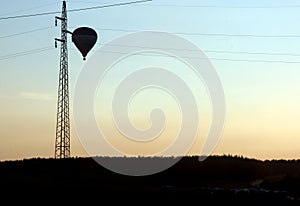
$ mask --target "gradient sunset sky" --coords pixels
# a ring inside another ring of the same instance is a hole
[[[89,56],[93,55],[101,46],[118,37],[133,31],[153,30],[174,33],[194,43],[210,58],[223,85],[226,102],[226,120],[221,138],[213,154],[230,154],[263,159],[300,159],[300,28],[298,24],[300,17],[300,5],[299,1],[267,0],[263,1],[255,0],[202,1],[155,0],[140,4],[68,13],[68,27],[70,31],[81,26],[90,26],[98,32],[98,42]],[[60,27],[54,27],[54,14],[34,17],[0,20],[0,45],[0,160],[6,160],[39,157],[54,157],[57,89],[60,50],[54,48],[54,38],[60,38]],[[40,13],[61,10],[62,1],[52,0],[14,0],[1,2],[0,17]],[[203,99],[198,98],[200,125],[199,135],[189,154],[198,154],[208,130],[211,119],[211,110],[208,97],[202,87],[198,92]],[[80,54],[69,37],[68,41],[69,57],[70,91],[72,97],[77,77],[85,64]],[[173,100],[166,98],[164,104],[171,110],[169,118],[173,119],[164,138],[171,135],[178,130],[178,110]],[[71,156],[88,156],[76,133],[71,115]],[[106,1],[98,0],[82,1],[68,0],[67,9],[72,9],[125,2],[130,1]],[[134,114],[143,114],[143,108],[137,103],[146,96],[139,95],[131,107],[136,127],[147,127],[149,123],[146,118]],[[99,106],[95,108],[96,116],[101,114],[101,102],[97,102]],[[153,147],[162,149],[165,144],[160,144]],[[196,81],[191,77],[191,84],[197,85]],[[160,63],[165,62],[162,57],[158,57]],[[136,155],[141,151],[130,151]],[[155,61],[152,56],[148,61]],[[127,146],[121,143],[126,151]]]

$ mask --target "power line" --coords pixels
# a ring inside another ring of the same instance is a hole
[[[0,39],[5,38],[16,36],[17,36],[21,35],[35,32],[45,30],[52,28],[54,28],[54,26],[50,26],[48,27],[44,27],[32,30],[22,32],[8,35],[2,36],[0,36]]]
[[[22,56],[29,55],[37,53],[43,52],[54,49],[53,46],[47,46],[49,47],[45,47],[34,49],[21,52],[9,54],[8,55],[0,56],[0,61],[8,59]]]
[[[68,10],[68,12],[75,12],[89,10],[96,9],[107,8],[111,7],[122,6],[141,3],[152,1],[153,0],[139,0],[141,1],[136,1],[120,3],[105,5],[97,6],[82,8]],[[17,15],[15,16],[1,17],[0,20],[6,20],[11,19],[24,18],[40,16],[55,14],[57,14],[61,12],[59,11],[51,11],[49,12],[37,13],[33,14]]]
[[[176,32],[175,34],[187,35],[204,36],[214,36],[231,37],[250,37],[267,38],[299,38],[300,36],[300,35],[267,35],[249,34],[235,34],[217,33],[200,33],[194,32],[196,33],[180,32]]]
[[[236,54],[240,54],[255,55],[259,55],[278,56],[291,56],[295,57],[300,56],[300,53],[278,53],[262,52],[258,52],[240,51],[235,51],[217,50],[203,50],[203,52],[210,53],[217,53]],[[117,47],[123,47],[136,48],[147,49],[160,50],[158,49],[166,50],[170,50],[191,51],[191,52],[196,51],[194,52],[200,51],[196,49],[192,49],[174,48],[166,48],[150,47],[138,46],[119,44],[104,44],[98,43],[99,45]]]
[[[274,60],[260,60],[252,59],[254,60],[244,59],[238,59],[222,58],[207,58],[211,60],[222,61],[226,61],[237,62],[241,62],[258,63],[276,63],[293,64],[300,64],[300,61],[290,61]]]
[[[219,36],[225,36],[223,35],[230,36],[243,36],[260,37],[264,37],[281,38],[300,38],[300,35],[260,35],[242,34],[244,35],[238,34],[219,34],[197,33],[192,33],[184,32],[186,33],[178,32],[173,34],[184,34],[197,35],[195,34],[201,35],[205,35],[210,36],[208,35]],[[52,28],[54,28],[54,26],[50,26],[48,27],[44,27],[32,30],[26,31],[8,35],[2,36],[0,36],[0,39],[5,38],[22,35],[24,34],[33,33],[39,31],[46,30]],[[134,32],[138,32],[143,30],[135,30],[117,29],[106,29],[96,28],[98,30],[107,31],[111,31]],[[277,54],[280,55],[286,55],[284,54]],[[68,27],[71,28],[76,28],[74,27]],[[260,54],[265,54],[263,53],[257,53]],[[288,55],[290,55],[289,53]],[[296,56],[298,56],[297,54]]]
[[[67,11],[69,12],[74,12],[86,10],[96,9],[105,8],[116,6],[121,6],[133,4],[142,3],[149,2],[153,0],[140,0],[138,1],[126,2],[122,3],[118,3],[110,5],[97,6],[84,8],[78,9],[73,9]]]
[[[33,10],[39,8],[45,7],[51,5],[56,4],[61,1],[56,1],[58,2],[54,2],[46,4],[45,4],[38,6],[25,9],[15,11],[4,13],[1,14],[1,16],[13,14],[18,13],[25,11]]]
[[[204,58],[193,56],[185,56],[180,58],[197,59],[206,59],[218,61],[224,61],[239,62],[260,63],[275,63],[294,64],[300,64],[300,61],[292,61],[274,60],[254,59],[242,59],[222,58],[218,58],[210,57]],[[0,61],[8,59],[13,58],[39,53],[55,49],[53,46],[47,46],[49,47],[44,47],[25,51],[6,55],[2,56],[0,56]],[[109,53],[113,53],[126,55],[135,56],[143,56],[164,57],[170,57],[175,58],[171,55],[165,54],[150,54],[140,53],[132,54],[123,52],[111,51],[105,51],[101,50],[97,52]],[[294,55],[300,56],[300,54],[296,54]],[[285,55],[288,53],[282,53]],[[70,49],[73,50],[75,49]],[[221,52],[223,51],[218,51]],[[279,52],[278,55],[280,54]]]
[[[276,63],[293,64],[300,64],[300,61],[289,61],[275,60],[271,60],[253,59],[240,59],[222,58],[218,58],[210,57],[204,58],[193,56],[195,57],[189,56],[183,56],[178,58],[196,59],[201,59],[205,60],[206,59],[220,61],[226,61],[237,62],[241,62],[260,63]],[[166,54],[154,54],[136,53],[129,53],[121,52],[100,50],[100,51],[97,52],[110,53],[122,54],[132,56],[144,56],[163,57],[169,57],[174,58],[174,56]]]
[[[154,4],[148,4],[145,6],[162,7],[176,7],[185,8],[183,7],[192,8],[215,8],[234,9],[269,9],[292,8],[296,8],[300,7],[300,5],[281,5],[269,6],[271,5],[261,6],[252,5],[246,6],[235,6],[221,5],[197,4],[158,4],[152,3]],[[68,2],[77,3],[86,3],[95,4],[100,2],[98,1],[72,1],[74,0]]]
[[[5,20],[12,19],[23,18],[32,17],[39,16],[48,15],[61,13],[58,11],[53,11],[51,12],[36,13],[34,14],[20,15],[5,17],[1,17],[0,20]]]
[[[220,53],[237,54],[243,54],[256,55],[260,55],[277,56],[300,56],[300,53],[276,53],[260,52],[256,52],[240,51],[225,51],[221,50],[223,51],[216,50],[218,51],[214,50],[204,50],[204,52],[211,53]]]
[[[74,3],[82,3],[93,4],[97,4],[100,2],[98,1],[76,1],[70,0],[72,1],[68,0],[68,2],[73,4]]]
[[[288,35],[284,34],[278,35],[269,35],[251,34],[239,34],[221,33],[210,33],[192,32],[168,32],[171,33],[180,35],[184,35],[203,36],[211,36],[230,37],[245,37],[264,38],[300,38],[300,35]],[[104,31],[123,32],[138,32],[145,31],[147,30],[143,30],[125,29],[120,29],[102,28],[96,28],[97,30]],[[151,32],[152,31],[147,31],[149,32]]]
[[[234,6],[216,5],[194,5],[180,4],[182,5],[176,4],[148,4],[145,6],[160,7],[172,7],[189,8],[211,8],[232,9],[277,9],[294,8],[299,8],[300,6],[300,5],[287,5],[269,6]]]

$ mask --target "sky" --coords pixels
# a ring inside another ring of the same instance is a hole
[[[298,1],[269,0],[221,1],[200,1],[154,0],[146,3],[68,13],[68,29],[71,31],[80,26],[87,26],[95,29],[98,35],[98,42],[89,54],[87,61],[83,61],[80,53],[68,37],[71,109],[73,104],[72,97],[78,76],[90,57],[96,54],[103,44],[134,31],[160,31],[174,33],[198,46],[211,61],[221,81],[224,91],[226,103],[226,116],[223,133],[212,154],[230,154],[262,159],[300,159],[300,133],[299,129],[300,115],[300,28],[298,24],[300,5]],[[54,157],[57,91],[60,48],[54,48],[54,38],[60,38],[60,27],[54,27],[55,14],[25,18],[1,19],[0,46],[0,160],[8,160],[39,157]],[[167,118],[166,129],[159,142],[152,142],[148,149],[135,145],[130,145],[116,133],[111,125],[104,127],[114,145],[130,154],[151,154],[162,149],[172,142],[172,137],[180,127],[180,116],[176,101],[170,97],[163,95],[161,90],[153,89],[137,95],[128,106],[133,124],[141,129],[149,127],[149,110],[158,104],[149,100],[149,96],[156,95],[166,110]],[[150,56],[122,62],[114,67],[134,68],[142,62],[152,62],[152,65],[173,67],[181,77],[187,78],[190,85],[193,89],[199,110],[200,129],[196,140],[187,154],[194,155],[198,154],[210,127],[212,112],[209,98],[202,83],[194,79],[192,74],[187,72],[187,66],[172,62],[164,57]],[[39,1],[35,0],[14,0],[1,2],[0,17],[40,13],[61,10],[62,1],[52,0]],[[89,155],[77,134],[71,111],[71,155],[75,157]],[[106,1],[98,0],[82,1],[68,0],[66,9],[73,9],[126,2],[130,1]],[[95,98],[95,114],[99,124],[105,113],[100,91]],[[127,70],[120,74],[112,72],[108,78],[116,82]],[[108,94],[113,86],[107,82],[103,84]],[[111,119],[104,123],[110,124]],[[150,102],[145,107],[144,102]],[[100,155],[107,155],[104,151]]]

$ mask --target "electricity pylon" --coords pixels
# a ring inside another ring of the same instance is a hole
[[[55,148],[55,158],[70,158],[70,129],[69,106],[69,89],[68,66],[68,61],[67,38],[67,18],[66,1],[63,1],[61,17],[55,17],[55,25],[57,25],[57,20],[61,21],[61,39],[55,39],[55,47],[57,47],[57,41],[61,42],[60,59],[59,84],[58,89],[57,115],[56,131]]]

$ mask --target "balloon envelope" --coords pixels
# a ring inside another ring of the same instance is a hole
[[[97,40],[97,34],[93,29],[86,27],[82,27],[75,29],[73,33],[72,34],[72,40],[75,45],[81,53],[83,57],[84,60],[89,51],[92,49],[95,44]]]

